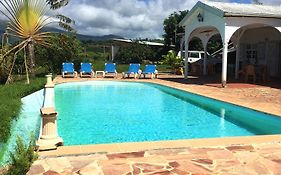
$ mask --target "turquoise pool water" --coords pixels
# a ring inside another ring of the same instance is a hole
[[[119,82],[107,81],[92,81],[94,82],[72,83],[63,84],[55,86],[55,104],[56,108],[59,113],[58,128],[60,136],[64,139],[65,145],[91,144],[108,143],[131,142],[165,140],[170,140],[235,136],[248,136],[266,134],[281,134],[281,119],[275,116],[269,115],[245,108],[175,89],[164,86],[148,83]]]

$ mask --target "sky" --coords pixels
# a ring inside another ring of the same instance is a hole
[[[58,11],[76,21],[74,28],[81,34],[99,36],[112,34],[121,36],[127,38],[162,38],[163,32],[163,20],[175,11],[190,9],[195,5],[198,0],[70,0],[70,3],[65,7]],[[281,5],[281,0],[261,0],[259,1],[265,4]],[[251,0],[219,0],[221,1],[228,2],[251,3]]]

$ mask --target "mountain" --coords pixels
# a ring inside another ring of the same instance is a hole
[[[111,34],[111,35],[96,36],[86,35],[81,34],[77,33],[77,38],[82,41],[90,41],[88,40],[95,41],[106,41],[118,38],[119,39],[123,39],[123,37]],[[60,33],[67,33],[67,32],[56,28],[50,27],[46,27],[42,30],[45,31]]]
[[[119,39],[123,39],[123,37],[111,34],[112,35],[95,36],[79,34],[77,32],[77,38],[82,41],[106,41],[118,38]],[[43,28],[43,31],[53,32],[60,33],[66,33],[68,32],[52,27],[47,27]],[[0,34],[1,34],[0,38],[2,38],[2,35],[5,31],[7,24],[8,23],[4,21],[0,21]],[[15,39],[16,38],[12,38],[11,41],[14,41]]]

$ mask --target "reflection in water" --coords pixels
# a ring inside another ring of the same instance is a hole
[[[224,136],[225,134],[225,109],[223,108],[221,108],[220,113],[221,118],[220,119],[220,128],[221,136]]]

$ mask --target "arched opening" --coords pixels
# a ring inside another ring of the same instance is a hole
[[[207,67],[207,75],[220,74],[222,70],[222,47],[223,49],[222,39],[220,34],[215,34],[208,40],[207,45],[207,52],[208,52],[210,56],[208,60]]]
[[[207,73],[208,75],[213,74],[218,74],[220,75],[222,71],[222,66],[223,48],[223,44],[222,39],[220,34],[215,34],[208,40],[207,47],[207,51],[210,56],[208,60],[207,71]],[[227,67],[228,73],[227,71],[228,77],[234,76],[235,70],[235,62],[236,54],[234,44],[232,40],[231,39],[228,43],[228,48],[227,59],[228,57]]]
[[[210,57],[211,57],[209,53],[207,51],[207,44],[209,39],[214,35],[218,34],[219,32],[215,27],[211,26],[204,26],[197,28],[191,32],[190,36],[187,37],[188,41],[188,54],[187,58],[189,67],[188,68],[189,72],[193,75],[206,75],[207,73],[207,63]]]
[[[236,79],[240,79],[240,81],[245,81],[248,79],[247,74],[245,71],[248,65],[253,65],[255,69],[254,75],[255,77],[252,82],[257,83],[263,83],[271,79],[280,79],[281,75],[281,33],[275,28],[271,26],[263,24],[253,24],[244,26],[239,29],[232,35],[231,40],[233,40],[236,46],[236,53],[237,55],[235,64],[236,68],[235,75],[236,73]]]
[[[201,74],[202,70],[202,59],[204,56],[204,47],[202,42],[201,39],[195,36],[190,39],[188,48],[188,70],[191,75],[196,75]]]
[[[196,50],[201,51],[203,50],[203,44],[200,38],[196,37],[193,37],[189,42],[189,50],[192,51]]]

